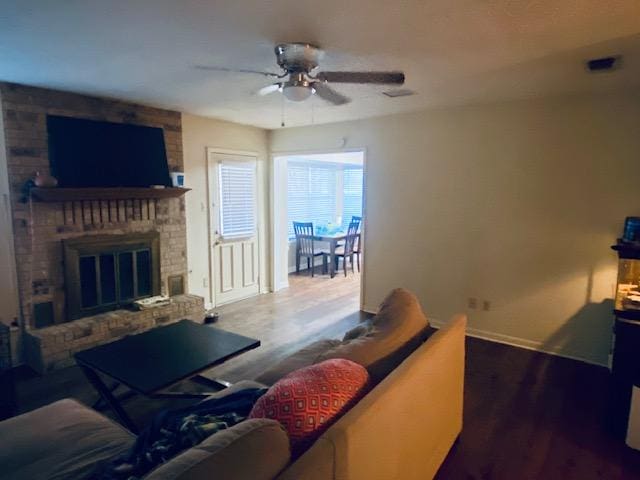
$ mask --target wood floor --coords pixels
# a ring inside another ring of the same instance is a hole
[[[345,332],[357,325],[366,315],[360,311],[360,275],[356,272],[344,277],[340,271],[332,280],[326,275],[317,275],[313,278],[305,270],[299,275],[290,275],[289,279],[290,287],[274,294],[257,296],[251,299],[223,306],[216,310],[221,314],[217,327],[261,340],[261,347],[228,362],[208,372],[207,376],[215,376],[233,382],[243,379],[255,377],[270,365],[287,355],[310,343],[323,338],[341,338]]]
[[[574,361],[476,339],[467,338],[464,431],[438,473],[437,479],[485,480],[556,479],[563,480],[640,479],[640,453],[627,448],[622,440],[609,435],[607,427],[608,373],[606,369]],[[291,288],[274,294],[265,295],[219,308],[221,328],[262,339],[261,347],[208,372],[208,376],[234,381],[253,377],[273,362],[306,344],[323,337],[339,337],[363,318],[359,311],[359,278],[350,274],[346,279],[340,275],[333,279],[323,277],[291,276]],[[97,398],[77,368],[73,367],[40,377],[28,378],[19,382],[18,391],[21,410],[26,411],[70,395],[89,404]],[[143,423],[159,408],[178,405],[137,397],[126,402],[126,408],[139,423]],[[199,388],[193,381],[180,387]]]
[[[439,471],[438,479],[490,480],[495,479],[551,479],[555,480],[640,479],[640,452],[626,447],[623,441],[610,434],[608,424],[609,373],[607,369],[571,360],[468,337],[465,379],[464,427],[461,436]]]
[[[338,338],[366,317],[359,309],[360,275],[351,273],[346,277],[340,274],[331,279],[326,275],[317,275],[313,278],[304,270],[301,275],[290,275],[290,288],[223,306],[217,309],[220,319],[214,326],[261,340],[261,346],[206,372],[205,376],[233,382],[254,378],[270,365],[301,347],[321,338]],[[27,374],[22,376],[17,385],[18,407],[20,412],[26,412],[63,398],[72,397],[88,405],[92,404],[99,398],[77,366],[49,373],[42,377]],[[125,409],[138,425],[143,425],[158,411],[164,408],[178,408],[194,401],[166,400],[152,400],[142,397],[135,397],[125,402]],[[208,391],[209,389],[188,380],[173,388],[177,391]]]

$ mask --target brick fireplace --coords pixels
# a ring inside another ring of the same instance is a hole
[[[181,115],[177,112],[94,97],[0,82],[8,169],[21,314],[20,325],[25,360],[37,370],[43,371],[73,364],[73,352],[161,324],[185,318],[201,320],[203,316],[202,298],[185,294],[187,278],[185,211],[184,198],[159,198],[101,199],[44,202],[25,194],[24,185],[38,172],[49,174],[46,116],[55,115],[158,127],[163,128],[170,171],[183,171]],[[117,286],[120,297],[116,298],[108,280],[95,290],[78,290],[74,281],[79,281],[82,274],[76,269],[85,268],[84,276],[102,264],[104,268],[149,269],[149,277],[136,273],[127,284]],[[171,305],[140,311],[124,310],[117,308],[134,294],[170,293],[169,283],[183,286],[185,292],[176,292]],[[75,246],[108,242],[111,237],[112,247],[132,242],[131,248],[113,248],[108,252],[84,255],[82,263],[69,267]],[[157,239],[157,250],[139,244],[142,237]],[[75,278],[71,270],[79,272]]]

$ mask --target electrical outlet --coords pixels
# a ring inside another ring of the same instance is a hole
[[[477,307],[477,299],[472,297],[471,297],[469,298],[468,299],[468,304],[467,304],[469,309],[476,309]]]
[[[484,300],[482,306],[483,311],[490,311],[491,307],[491,302],[488,300]]]
[[[202,284],[203,287],[206,288],[208,287],[208,279],[205,277],[203,277]]]

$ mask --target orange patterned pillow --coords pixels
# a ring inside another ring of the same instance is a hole
[[[294,457],[300,455],[334,422],[354,405],[366,392],[369,377],[366,369],[357,363],[343,359],[331,359],[326,361],[294,371],[274,384],[256,403],[250,413],[248,418],[268,418],[277,420],[283,425],[289,436]]]

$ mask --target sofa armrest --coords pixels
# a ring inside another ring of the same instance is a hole
[[[433,335],[322,436],[315,444],[280,476],[279,480],[307,479],[318,480],[388,480],[392,479],[423,480],[434,476],[462,428],[466,317],[461,315],[452,319],[448,324]]]
[[[196,446],[189,449],[152,471],[144,480],[204,480],[213,479],[238,480],[248,479],[257,480],[271,480],[289,463],[290,457],[289,440],[285,431],[277,421],[266,419],[249,419],[211,436]]]
[[[0,422],[0,479],[23,480],[31,480],[41,478],[60,479],[67,478],[80,479],[87,478],[98,462],[105,461],[128,450],[135,441],[135,437],[118,424],[73,399],[64,399],[29,412]]]

